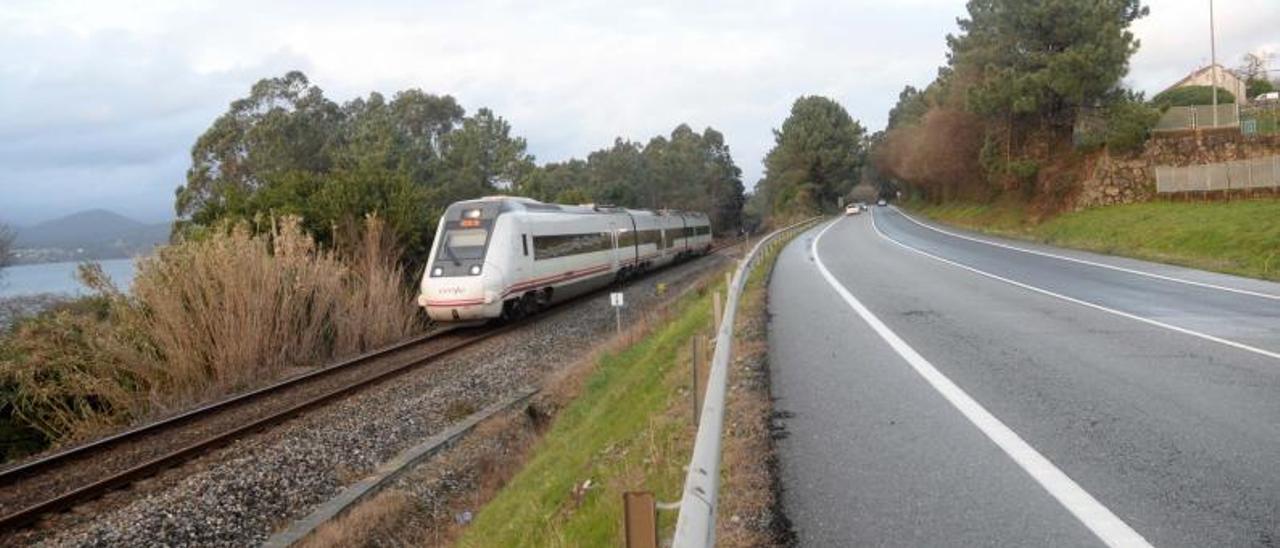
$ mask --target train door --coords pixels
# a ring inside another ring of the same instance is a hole
[[[522,216],[512,215],[512,230],[518,241],[515,242],[513,255],[514,259],[512,262],[513,266],[509,283],[516,283],[533,277],[533,237],[529,225]]]
[[[617,273],[621,269],[621,265],[623,250],[619,247],[620,233],[620,229],[622,228],[616,220],[610,219],[608,223],[610,237],[611,251],[610,256],[611,268],[611,272]]]

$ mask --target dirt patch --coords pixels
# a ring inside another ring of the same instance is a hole
[[[781,508],[781,492],[773,428],[773,405],[770,386],[767,334],[767,288],[768,278],[767,274],[759,283],[752,283],[743,297],[735,327],[736,339],[726,411],[726,433],[722,466],[723,477],[716,535],[718,545],[731,547],[790,546],[795,545],[795,536],[790,523]]]

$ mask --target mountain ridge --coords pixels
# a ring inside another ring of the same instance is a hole
[[[150,252],[155,246],[167,243],[172,223],[145,223],[103,208],[96,208],[78,212],[17,229],[13,253],[18,262],[22,263],[76,260],[126,258]]]

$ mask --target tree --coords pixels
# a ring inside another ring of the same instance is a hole
[[[897,103],[889,111],[886,131],[904,125],[914,124],[920,120],[928,109],[928,105],[924,98],[925,93],[908,84],[899,94]]]
[[[234,101],[229,111],[216,119],[211,127],[198,139],[191,152],[192,164],[187,173],[187,183],[177,189],[176,213],[196,224],[209,224],[224,217],[250,215],[254,207],[247,203],[257,191],[273,184],[274,178],[294,172],[322,173],[330,167],[330,154],[342,114],[337,105],[325,98],[319,88],[311,85],[304,74],[293,70],[280,78],[263,79],[254,85],[248,97]]]
[[[501,188],[515,187],[515,183],[534,167],[533,157],[526,153],[527,145],[525,139],[510,136],[511,127],[509,123],[488,109],[481,108],[474,116],[464,119],[461,128],[446,135],[443,144],[442,169],[432,191],[435,201],[445,204],[455,201],[494,193]]]
[[[291,72],[282,77],[263,79],[253,86],[248,97],[235,101],[194,144],[186,184],[178,188],[175,206],[184,228],[211,226],[229,219],[250,220],[266,228],[265,220],[287,214],[301,215],[307,230],[322,244],[337,244],[337,227],[348,226],[375,212],[387,222],[411,267],[426,258],[439,214],[450,202],[485,195],[523,178],[534,166],[523,139],[511,136],[509,123],[486,108],[469,117],[451,96],[437,96],[414,89],[397,92],[390,101],[377,92],[341,105],[329,100],[299,72]]]
[[[741,225],[744,193],[740,170],[736,165],[722,134],[709,127],[700,134],[682,123],[667,136],[655,136],[644,145],[618,137],[611,147],[591,152],[585,161],[577,159],[549,164],[526,174],[515,186],[522,195],[564,203],[602,203],[628,207],[667,208],[702,211],[709,215],[714,230],[718,232],[734,231]]]
[[[765,177],[762,183],[769,214],[783,216],[814,213],[835,207],[838,196],[845,194],[856,183],[865,129],[852,119],[842,106],[830,99],[819,96],[805,96],[797,99],[780,130],[774,130],[775,145],[765,157]]]
[[[1150,11],[1137,0],[1048,0],[1033,2],[1022,0],[969,0],[967,7],[969,17],[958,20],[962,34],[947,37],[949,63],[957,70],[978,75],[968,94],[968,109],[983,115],[1030,116],[1060,130],[1070,130],[1078,107],[1092,104],[1115,88],[1128,69],[1129,59],[1140,43],[1128,29],[1133,22]]]
[[[1275,57],[1272,52],[1247,52],[1242,58],[1242,63],[1239,69],[1240,75],[1244,78],[1246,85],[1246,93],[1248,98],[1253,98],[1276,89],[1273,83],[1267,78],[1270,61]]]
[[[1167,90],[1158,94],[1152,98],[1151,103],[1157,108],[1165,109],[1176,106],[1184,106],[1207,105],[1212,104],[1213,98],[1213,86],[1184,86]],[[1224,88],[1218,87],[1217,102],[1221,104],[1235,103],[1235,96]]]

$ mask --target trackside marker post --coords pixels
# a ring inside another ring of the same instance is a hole
[[[616,329],[619,334],[621,333],[621,324],[620,313],[621,309],[624,305],[624,293],[620,292],[611,292],[610,297],[611,304],[615,311]]]

